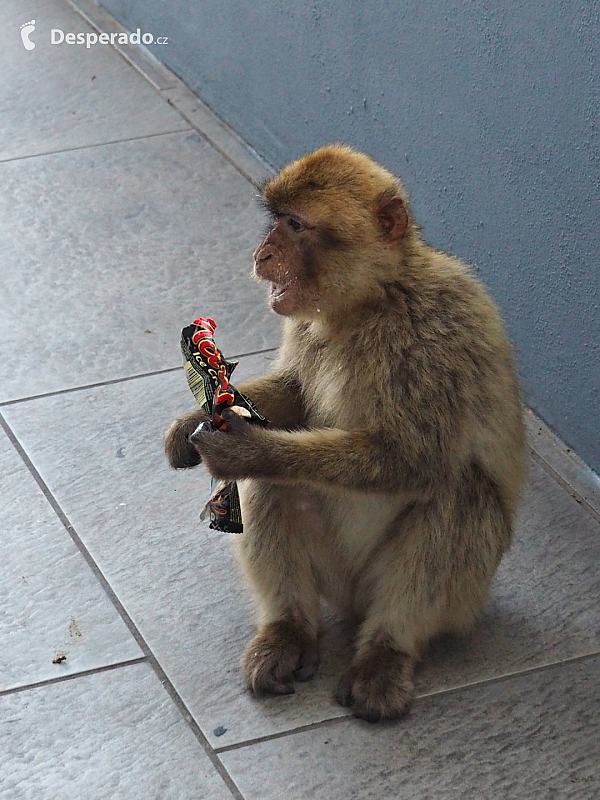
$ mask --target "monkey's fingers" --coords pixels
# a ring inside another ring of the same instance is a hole
[[[234,432],[246,429],[248,427],[251,416],[250,412],[246,409],[240,406],[232,406],[223,409],[221,416],[225,427],[219,427],[219,430],[232,431]]]
[[[190,445],[196,449],[206,468],[213,477],[220,480],[232,481],[240,477],[239,470],[236,466],[236,458],[232,448],[232,441],[228,434],[213,430],[211,423],[199,426],[189,437]]]
[[[189,440],[190,434],[198,424],[198,419],[188,417],[175,420],[167,430],[164,437],[164,446],[166,455],[169,463],[172,468],[177,469],[192,468],[201,463],[201,457],[198,451]]]

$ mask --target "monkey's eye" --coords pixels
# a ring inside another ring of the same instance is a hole
[[[305,227],[303,223],[297,219],[293,217],[288,217],[288,223],[292,229],[296,232],[302,231]]]

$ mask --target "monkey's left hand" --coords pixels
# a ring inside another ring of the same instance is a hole
[[[234,480],[252,476],[256,462],[266,458],[265,448],[261,428],[246,421],[245,418],[227,408],[222,411],[222,416],[227,425],[227,432],[197,430],[189,437],[201,456],[204,464],[213,477],[222,480]]]

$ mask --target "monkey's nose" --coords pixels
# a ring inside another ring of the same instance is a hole
[[[262,264],[275,256],[273,249],[269,246],[263,246],[256,251],[254,255],[255,262],[258,264]]]

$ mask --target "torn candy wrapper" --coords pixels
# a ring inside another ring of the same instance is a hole
[[[210,419],[200,424],[199,430],[227,430],[227,424],[222,415],[223,408],[228,407],[247,418],[249,423],[267,425],[268,421],[260,414],[250,399],[241,393],[229,383],[229,379],[238,362],[227,362],[214,343],[215,322],[208,318],[199,318],[182,330],[181,345],[187,379],[191,390],[200,406],[205,410]],[[209,528],[225,532],[241,533],[243,528],[238,490],[235,482],[219,482],[201,514],[201,519],[210,519]]]

